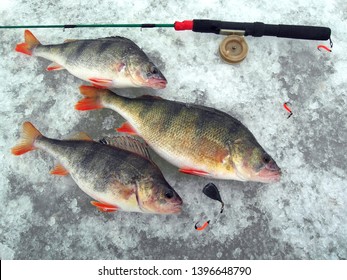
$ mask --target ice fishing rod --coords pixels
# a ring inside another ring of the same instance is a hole
[[[174,28],[176,31],[191,30],[195,32],[210,33],[225,35],[231,35],[235,34],[239,35],[259,37],[264,36],[272,36],[295,39],[318,40],[327,40],[330,38],[331,32],[330,28],[317,26],[293,25],[285,25],[281,24],[277,25],[271,24],[265,24],[261,22],[248,23],[244,22],[232,22],[212,20],[202,19],[195,19],[193,20],[185,20],[181,22],[177,21],[173,24],[154,24],[150,23],[138,24],[77,24],[55,25],[16,25],[0,26],[0,29],[36,28],[62,28],[66,29],[71,28],[140,28]]]
[[[233,63],[239,63],[245,58],[248,52],[248,46],[243,36],[263,37],[261,36],[271,36],[294,39],[317,40],[329,40],[332,46],[331,38],[331,29],[327,27],[302,25],[266,24],[259,22],[250,23],[244,22],[232,22],[202,19],[195,19],[193,20],[176,21],[172,24],[155,24],[151,23],[135,24],[76,24],[54,25],[14,25],[0,26],[0,29],[40,28],[46,29],[53,28],[61,28],[65,29],[80,28],[167,28],[173,28],[177,31],[182,31],[189,30],[194,32],[207,33],[211,33],[229,36],[224,39],[220,45],[219,50],[221,56],[226,62]]]

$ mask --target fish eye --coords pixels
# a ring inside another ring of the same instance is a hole
[[[267,154],[266,153],[262,155],[262,161],[266,164],[267,164],[271,161],[271,157]]]
[[[153,65],[148,68],[147,76],[151,76],[153,74],[158,74],[159,73],[158,69],[154,66]]]
[[[167,190],[165,193],[165,197],[169,199],[171,199],[174,195],[173,191],[171,190]]]

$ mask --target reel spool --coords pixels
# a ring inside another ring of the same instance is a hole
[[[219,47],[219,52],[222,59],[228,63],[233,64],[239,63],[243,61],[247,55],[248,51],[248,46],[244,38],[244,36],[234,35],[230,35],[225,38],[221,43]]]

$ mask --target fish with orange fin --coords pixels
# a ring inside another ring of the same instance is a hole
[[[28,55],[40,57],[53,61],[47,68],[48,71],[53,71],[65,69],[75,76],[83,80],[87,81],[100,88],[148,87],[158,89],[165,88],[167,83],[165,77],[142,50],[131,40],[123,37],[112,37],[96,39],[82,40],[68,40],[61,44],[47,45],[42,45],[36,37],[27,29],[24,34],[25,42],[17,45],[15,50]]]
[[[132,99],[120,96],[106,89],[100,89],[89,86],[81,86],[80,91],[85,97],[76,104],[75,109],[80,110],[90,110],[108,108],[117,112],[128,121],[116,131],[140,136],[147,142],[149,146],[161,156],[172,164],[178,167],[180,171],[184,173],[220,179],[227,179],[244,181],[271,182],[279,181],[281,176],[281,170],[269,154],[262,148],[253,135],[241,122],[226,113],[207,107],[167,100],[156,97],[145,96]]]
[[[91,203],[100,210],[105,212],[124,211],[161,214],[172,214],[181,212],[182,201],[180,197],[165,179],[157,166],[148,158],[148,152],[145,146],[137,140],[127,137],[121,137],[110,145],[95,142],[85,134],[80,134],[72,140],[56,140],[45,137],[29,122],[24,122],[20,141],[12,150],[13,155],[20,155],[35,149],[41,149],[47,152],[57,159],[60,164],[50,172],[57,175],[65,175],[70,174],[79,187],[87,194],[94,199]]]

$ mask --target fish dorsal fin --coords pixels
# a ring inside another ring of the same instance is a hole
[[[69,137],[69,140],[80,140],[89,141],[93,141],[93,140],[87,133],[83,132],[79,132],[75,134],[71,137]]]
[[[65,42],[63,43],[67,43],[74,42],[78,41],[78,39],[67,39],[63,41]]]
[[[132,137],[128,136],[116,136],[114,137],[106,137],[99,141],[100,143],[113,146],[118,148],[132,152],[142,156],[148,159],[151,159],[150,156],[148,149],[148,145]]]
[[[143,95],[136,98],[141,99],[145,99],[156,100],[160,100],[164,99],[158,96],[147,95]]]

